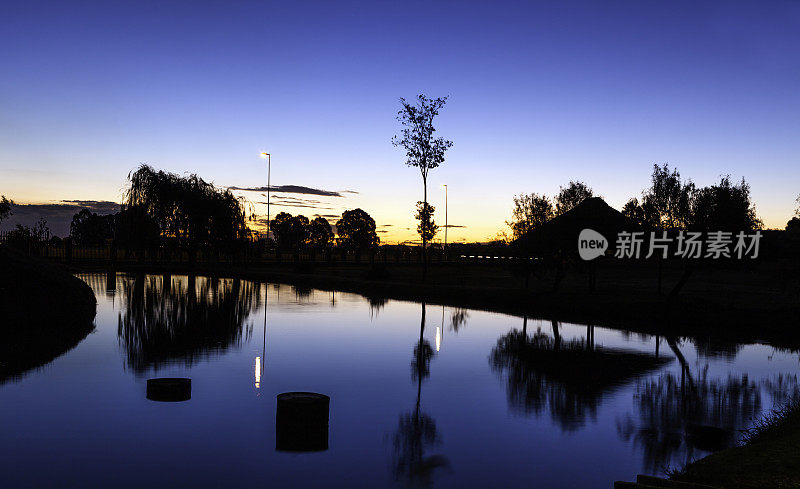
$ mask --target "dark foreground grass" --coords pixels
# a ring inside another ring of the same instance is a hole
[[[672,479],[706,484],[728,489],[800,488],[800,403],[795,401],[782,408],[772,412],[743,434],[742,445],[718,452],[688,465],[682,470],[672,475]]]
[[[96,301],[92,290],[82,281],[61,267],[16,253],[0,245],[0,384],[10,379],[17,379],[31,369],[42,366],[72,348],[92,330],[96,306]]]

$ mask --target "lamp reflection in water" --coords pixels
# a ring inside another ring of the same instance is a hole
[[[261,377],[263,373],[263,367],[262,358],[266,359],[266,339],[267,317],[268,295],[268,284],[264,283],[264,312],[263,335],[262,355],[256,357],[254,370],[255,380],[255,388],[260,390]]]
[[[436,351],[439,352],[442,338],[441,329],[439,326],[437,326],[435,339]]]

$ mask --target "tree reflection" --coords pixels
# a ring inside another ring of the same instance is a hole
[[[469,315],[468,310],[461,308],[456,308],[455,311],[451,312],[450,330],[457,333],[466,326]]]
[[[699,357],[706,358],[723,358],[730,361],[734,360],[736,356],[743,348],[742,344],[733,343],[713,338],[697,338],[692,340],[696,351]]]
[[[388,302],[386,298],[379,296],[365,296],[368,302],[369,313],[370,315],[370,319],[373,319],[377,317],[381,310],[385,307]]]
[[[420,331],[419,340],[414,347],[411,365],[411,379],[417,383],[417,396],[414,410],[400,415],[398,427],[393,439],[394,449],[394,457],[393,464],[395,479],[405,482],[408,487],[429,487],[432,483],[432,477],[436,469],[449,467],[449,460],[442,455],[426,455],[426,451],[440,442],[437,430],[435,420],[421,410],[421,391],[422,383],[430,374],[430,364],[435,353],[429,342],[424,339],[426,304],[422,303]]]
[[[593,328],[588,329],[586,340],[579,339],[564,341],[560,336],[557,322],[553,322],[553,338],[539,329],[531,336],[527,336],[527,320],[524,320],[523,331],[513,330],[499,338],[490,355],[490,364],[497,373],[506,376],[508,401],[511,409],[527,415],[532,414],[538,416],[547,411],[563,431],[574,431],[583,426],[588,418],[594,419],[603,396],[636,376],[659,367],[669,360],[646,354],[593,347]]]
[[[118,338],[126,354],[128,366],[137,372],[143,372],[150,368],[158,369],[162,366],[181,362],[189,366],[212,354],[226,351],[229,347],[240,345],[243,337],[248,338],[252,333],[252,325],[245,326],[245,322],[250,314],[259,307],[261,302],[258,286],[250,282],[239,280],[201,280],[199,284],[194,276],[189,277],[188,283],[174,282],[169,277],[162,281],[154,276],[139,275],[132,281],[124,281],[122,287],[124,310],[119,316],[118,327]]]
[[[641,381],[637,384],[634,396],[636,416],[629,415],[617,420],[618,435],[625,440],[632,440],[634,445],[643,449],[645,469],[654,472],[676,462],[686,463],[697,457],[697,451],[708,451],[721,448],[734,441],[734,433],[748,426],[750,421],[761,411],[760,389],[757,384],[749,380],[747,375],[715,379],[709,377],[707,366],[694,377],[674,338],[666,341],[681,363],[680,375],[671,372],[662,374],[657,378]]]
[[[783,403],[789,400],[793,400],[800,399],[800,387],[797,375],[779,374],[772,379],[766,379],[762,381],[762,386],[774,402]]]

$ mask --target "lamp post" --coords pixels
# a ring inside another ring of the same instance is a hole
[[[446,184],[442,184],[445,190],[445,233],[444,244],[444,248],[446,248],[447,244],[447,234],[448,228],[447,213],[448,215],[447,208],[447,193],[448,187]]]
[[[271,166],[271,154],[264,152],[260,153],[261,158],[265,158],[268,159],[268,174],[267,197],[267,204],[268,208],[267,217],[267,238],[271,237],[270,236],[271,225],[270,220],[270,192],[271,186],[270,182]]]

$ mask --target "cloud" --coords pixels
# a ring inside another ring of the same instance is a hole
[[[266,192],[268,189],[272,192],[302,194],[315,195],[333,197],[343,197],[343,193],[357,194],[358,192],[349,190],[337,191],[332,191],[319,189],[298,185],[279,185],[281,186],[260,187],[240,187],[232,186],[227,188],[233,190],[259,192]]]
[[[297,203],[302,204],[322,204],[323,202],[319,200],[311,199],[306,199],[294,197],[278,195],[271,198],[270,200],[274,203],[291,204]],[[265,197],[267,195],[261,194]]]
[[[331,207],[326,207],[317,205],[313,203],[297,203],[271,202],[270,204],[271,206],[286,207],[307,208],[325,210],[336,210]],[[257,203],[266,205],[268,203],[265,201],[261,202],[257,202]]]
[[[74,215],[85,208],[100,215],[113,214],[120,211],[120,204],[108,201],[82,200],[63,200],[55,203],[39,204],[16,204],[11,208],[12,215],[0,224],[0,230],[9,230],[14,228],[18,225],[33,226],[39,219],[44,218],[47,222],[48,227],[53,235],[64,237],[69,235],[71,222]]]
[[[450,224],[441,226],[443,229],[444,227],[451,228],[465,228],[468,226],[462,225],[448,225]]]
[[[101,215],[106,214],[113,214],[119,212],[121,207],[119,203],[107,201],[85,200],[62,200],[61,202],[67,205],[77,206],[78,210],[86,208],[93,212]]]

